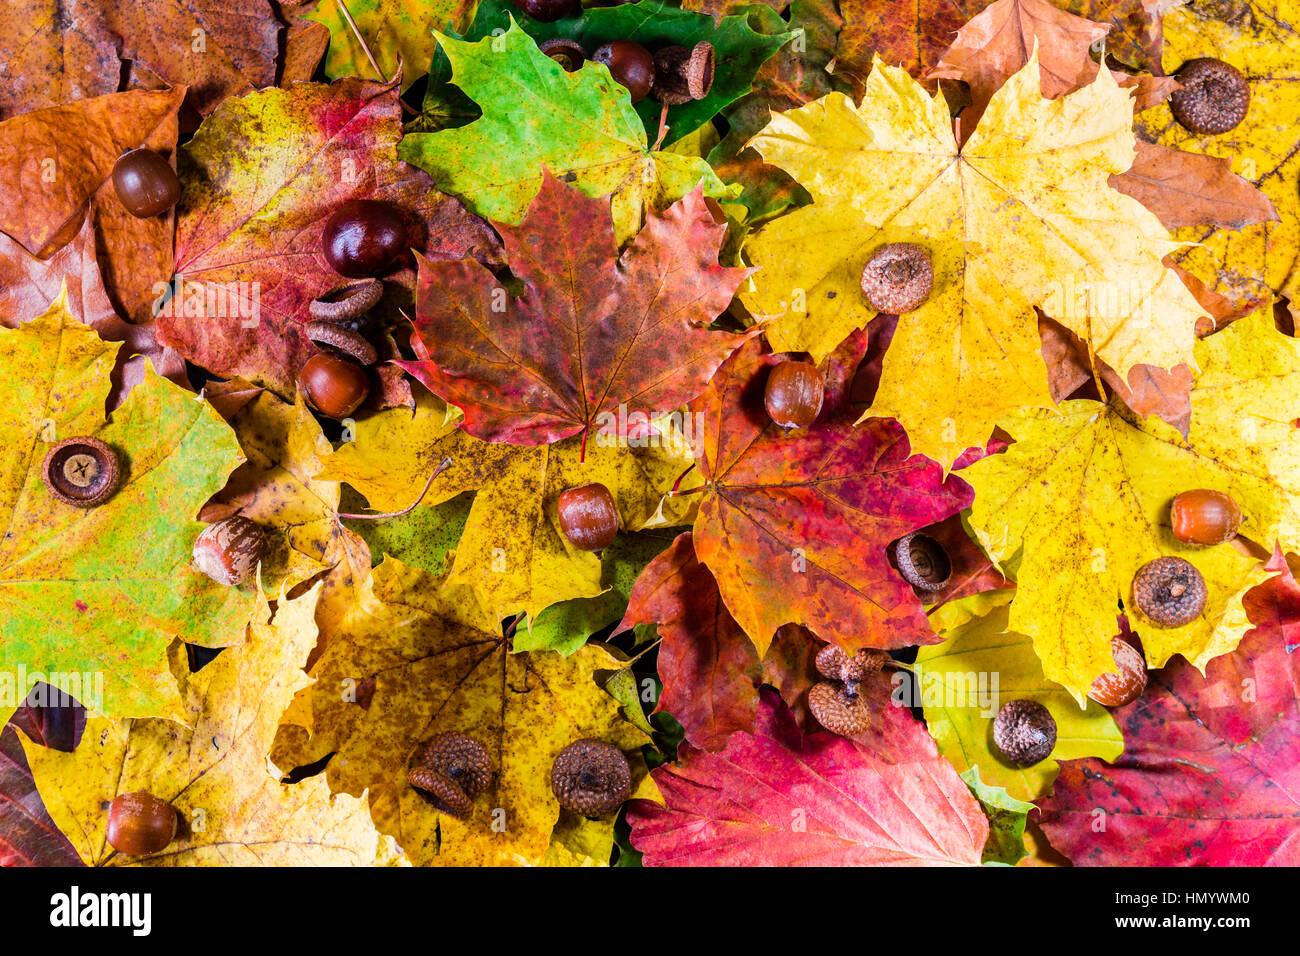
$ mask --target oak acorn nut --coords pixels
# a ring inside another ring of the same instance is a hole
[[[1220,134],[1232,130],[1243,120],[1248,110],[1250,99],[1249,83],[1241,72],[1229,64],[1215,58],[1196,58],[1185,63],[1174,75],[1181,87],[1169,96],[1170,107],[1176,120],[1189,131],[1201,134]]]
[[[409,226],[401,211],[391,203],[380,200],[359,199],[345,202],[327,219],[322,237],[324,255],[331,268],[349,278],[374,277],[390,270],[407,247],[409,240]]]
[[[180,186],[177,176],[170,163],[155,151],[145,148],[138,148],[125,153],[116,161],[112,173],[114,190],[123,206],[136,218],[149,219],[172,208],[180,198]]]
[[[993,722],[993,742],[1000,754],[1012,765],[1022,767],[1033,765],[1047,758],[1055,747],[1057,736],[1056,722],[1046,707],[1035,701],[1024,699],[1010,700],[1001,707]]]
[[[328,353],[321,353],[311,357],[303,366],[298,377],[298,385],[309,405],[324,416],[340,420],[349,416],[363,403],[369,394],[370,382],[365,369],[351,359]]]
[[[563,808],[590,818],[600,817],[617,810],[628,797],[631,790],[631,769],[625,754],[616,746],[608,742],[587,738],[567,745],[556,757],[551,770],[551,786],[556,799]]]
[[[951,561],[942,545],[935,538],[920,532],[912,532],[892,543],[888,550],[890,558],[905,580],[916,590],[927,593],[935,593],[945,589],[951,578]]]
[[[606,66],[614,80],[629,91],[632,104],[640,103],[651,90],[655,77],[655,58],[643,45],[627,40],[615,40],[603,44],[592,53],[592,61]]]
[[[933,285],[933,268],[929,254],[924,248],[913,243],[900,242],[887,244],[876,250],[867,261],[862,272],[860,284],[868,302],[877,312],[894,315],[899,315],[916,309],[929,298]]]
[[[1234,499],[1221,492],[1205,489],[1197,489],[1180,493],[1171,504],[1171,522],[1174,535],[1179,541],[1190,544],[1215,545],[1231,540],[1237,533],[1242,517],[1240,509]]]
[[[265,533],[260,525],[241,515],[232,515],[212,523],[197,536],[193,548],[194,565],[213,580],[226,586],[238,586],[246,580],[261,559],[265,542]]]
[[[786,360],[772,367],[768,376],[765,392],[765,409],[773,422],[783,428],[805,428],[812,424],[820,413],[824,398],[824,382],[815,365],[804,361]]]
[[[106,834],[108,843],[119,852],[133,857],[158,853],[167,847],[175,837],[178,827],[178,814],[170,804],[148,792],[142,790],[115,796],[109,805]]]
[[[1183,558],[1167,556],[1150,561],[1137,572],[1133,584],[1133,598],[1137,609],[1154,624],[1164,627],[1179,627],[1191,623],[1203,612],[1208,593],[1205,580],[1195,566]]]
[[[88,436],[80,436],[66,439],[56,444],[46,455],[42,467],[42,476],[51,494],[65,503],[82,508],[94,508],[106,502],[118,489],[121,479],[121,464],[115,451],[100,439]]]
[[[859,684],[883,668],[887,655],[882,651],[864,648],[858,650],[851,656],[835,644],[826,644],[815,657],[815,665],[818,672],[829,680],[842,682],[850,693],[855,693]]]
[[[838,681],[822,681],[813,685],[808,694],[809,710],[822,727],[840,736],[853,736],[866,730],[870,724],[870,709],[866,696],[851,691],[846,685]]]
[[[712,44],[707,41],[700,41],[691,48],[676,45],[663,47],[654,54],[654,78],[651,90],[652,96],[665,105],[678,105],[701,99],[708,95],[714,81],[715,52]]]
[[[1145,688],[1147,681],[1146,662],[1141,652],[1132,644],[1120,636],[1114,636],[1111,641],[1111,654],[1119,671],[1101,674],[1092,681],[1088,695],[1091,699],[1106,707],[1118,707],[1126,705],[1139,697]]]
[[[605,485],[596,482],[565,490],[558,498],[558,513],[561,530],[567,540],[576,548],[586,551],[601,551],[614,541],[619,529],[619,515],[612,495]]]

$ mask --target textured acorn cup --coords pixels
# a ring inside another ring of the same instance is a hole
[[[1118,672],[1109,672],[1094,678],[1089,690],[1089,697],[1106,707],[1118,707],[1126,705],[1139,697],[1145,688],[1147,681],[1146,663],[1140,651],[1122,637],[1114,636],[1111,642],[1111,653],[1118,668]]]
[[[618,747],[608,742],[592,739],[583,739],[568,745],[556,756],[551,773],[551,788],[557,800],[563,808],[590,818],[602,816],[617,810],[628,797],[631,790],[631,769],[626,757]]]
[[[654,53],[654,79],[651,92],[656,99],[667,105],[679,105],[704,98],[710,91],[714,77],[715,52],[711,43],[702,40],[691,49],[681,46],[667,46]]]
[[[865,696],[850,692],[844,685],[837,681],[816,682],[810,690],[808,698],[809,707],[814,717],[823,728],[842,736],[850,736],[863,732],[870,724],[870,709]]]
[[[1244,118],[1249,107],[1250,93],[1248,81],[1240,71],[1225,62],[1212,58],[1197,58],[1187,62],[1174,74],[1181,87],[1171,94],[1169,102],[1174,116],[1181,125],[1193,132],[1203,134],[1220,134],[1235,128]]]
[[[460,732],[446,732],[437,735],[424,746],[418,758],[418,765],[438,772],[450,779],[471,799],[486,790],[492,778],[490,757],[485,747],[475,738]]]
[[[1042,705],[1032,700],[1018,699],[1004,703],[993,721],[993,740],[995,746],[1004,759],[1013,765],[1022,767],[1033,765],[1047,758],[1055,747],[1057,736],[1056,722],[1048,710]]]
[[[331,268],[348,278],[364,278],[377,276],[390,270],[407,247],[409,240],[408,225],[400,210],[389,202],[378,200],[351,200],[342,204],[327,221],[322,236],[323,253]]]
[[[859,649],[852,657],[836,645],[828,644],[819,651],[815,659],[815,665],[818,672],[830,680],[843,682],[847,685],[859,683],[882,669],[886,656],[883,652],[870,649]]]
[[[151,218],[172,208],[180,198],[180,185],[175,172],[168,161],[152,150],[141,148],[123,154],[114,165],[112,176],[114,189],[123,206],[134,216],[141,219]]]
[[[580,69],[587,57],[584,48],[575,41],[564,38],[553,38],[542,43],[539,47],[540,51],[555,61],[567,72],[574,72]]]
[[[945,550],[937,540],[920,532],[912,532],[890,545],[890,555],[895,565],[906,581],[916,589],[929,593],[941,591],[949,583],[951,576],[951,562]]]
[[[765,408],[772,421],[782,428],[805,428],[812,424],[820,413],[824,398],[824,385],[822,377],[815,366],[811,362],[787,360],[772,367],[767,378],[765,394]]]
[[[67,438],[55,445],[46,455],[42,469],[43,478],[49,490],[56,498],[75,507],[92,508],[104,503],[116,492],[121,480],[121,465],[116,453],[101,440],[87,436]]]
[[[343,419],[350,415],[364,402],[369,392],[369,379],[364,368],[348,358],[323,353],[314,356],[305,363],[298,377],[298,385],[309,405],[321,414],[334,419]]]
[[[614,80],[629,91],[632,104],[640,102],[650,91],[655,78],[655,58],[644,46],[629,40],[615,40],[606,43],[597,48],[592,55],[592,61],[606,66]]]
[[[540,22],[554,22],[563,18],[577,16],[581,11],[581,0],[512,0],[513,4],[529,17]]]
[[[116,795],[109,806],[106,835],[108,843],[117,851],[128,855],[139,856],[157,853],[166,848],[175,837],[178,826],[178,814],[169,803],[144,790]]]
[[[601,551],[614,541],[619,529],[619,515],[612,495],[606,486],[597,482],[565,490],[558,498],[558,512],[561,529],[566,539],[575,547],[585,551]]]
[[[265,535],[261,526],[242,515],[232,515],[211,524],[199,534],[193,547],[194,564],[201,571],[218,583],[228,586],[238,586],[247,579],[261,558],[265,542]]]
[[[360,334],[335,323],[316,321],[307,324],[304,328],[304,334],[313,342],[333,349],[366,366],[372,365],[377,361],[378,353],[374,346]]]
[[[1207,586],[1200,572],[1189,562],[1182,558],[1166,556],[1150,562],[1142,567],[1134,578],[1133,589],[1134,602],[1139,611],[1152,622],[1163,627],[1179,627],[1194,621],[1203,612],[1207,596]]]
[[[1235,537],[1241,522],[1241,511],[1233,498],[1221,492],[1205,489],[1198,489],[1180,493],[1171,504],[1171,523],[1175,537],[1185,543],[1211,546],[1223,543]]]
[[[326,322],[343,323],[360,317],[379,303],[383,294],[383,283],[376,279],[367,279],[362,281],[341,287],[313,301],[309,306],[309,313],[313,320]]]
[[[424,766],[418,766],[409,770],[407,775],[408,783],[419,792],[422,798],[437,809],[451,816],[461,819],[467,818],[472,813],[472,803],[469,797],[452,779],[437,771]]]
[[[898,315],[914,310],[927,300],[933,288],[933,269],[929,253],[921,246],[911,243],[890,243],[876,250],[867,261],[862,272],[860,284],[869,304],[880,313]]]

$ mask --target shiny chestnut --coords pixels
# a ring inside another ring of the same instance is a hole
[[[587,551],[600,551],[613,542],[619,529],[619,516],[612,494],[604,484],[592,483],[566,490],[559,496],[558,510],[561,529],[567,540],[577,548]]]
[[[633,104],[637,103],[649,95],[655,76],[655,61],[653,56],[644,46],[629,40],[614,40],[601,45],[592,55],[591,60],[606,66],[613,79],[628,90]]]
[[[351,200],[342,204],[326,222],[322,238],[324,254],[331,268],[348,278],[364,278],[377,276],[390,270],[409,245],[409,227],[401,211],[391,203],[379,200]]]
[[[364,401],[369,394],[370,382],[365,369],[350,359],[332,354],[322,353],[314,356],[305,363],[298,377],[299,388],[310,406],[321,414],[334,419],[343,419],[352,414]]]
[[[767,380],[765,394],[765,408],[772,421],[783,428],[805,428],[811,425],[821,411],[824,397],[824,382],[815,365],[810,362],[787,360],[772,367]]]
[[[127,855],[140,856],[158,853],[167,847],[175,837],[178,827],[178,814],[169,803],[145,790],[116,795],[109,807],[106,836],[108,843],[117,851]]]
[[[141,148],[124,153],[115,163],[112,173],[113,187],[123,206],[134,216],[141,219],[151,218],[172,208],[180,198],[180,185],[176,174],[169,162],[153,150]]]

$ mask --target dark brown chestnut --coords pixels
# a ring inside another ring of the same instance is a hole
[[[331,354],[322,353],[313,356],[305,363],[298,377],[298,385],[309,405],[321,414],[334,419],[342,419],[352,414],[369,395],[370,381],[365,369],[350,359]]]
[[[554,22],[564,18],[578,16],[581,12],[581,0],[512,0],[513,4],[526,15],[540,22]]]
[[[581,550],[590,551],[600,551],[613,542],[619,529],[619,516],[612,494],[604,484],[592,483],[565,490],[559,497],[558,508],[561,530],[570,543]]]
[[[176,174],[169,162],[153,150],[141,148],[124,153],[115,163],[112,174],[112,180],[115,191],[123,206],[134,216],[141,219],[151,218],[173,207],[180,198],[180,185]]]
[[[765,408],[772,421],[783,428],[805,428],[811,425],[821,411],[824,397],[824,383],[821,375],[811,362],[787,360],[772,367],[767,380],[765,392]]]
[[[391,203],[380,200],[351,200],[342,204],[327,220],[322,237],[324,255],[331,268],[349,278],[374,277],[390,270],[409,245],[409,227],[400,210]]]
[[[640,102],[650,92],[655,76],[655,61],[651,53],[640,44],[626,40],[614,40],[601,45],[592,55],[591,60],[607,67],[613,79],[628,90],[633,104]]]
[[[116,795],[109,805],[106,835],[108,843],[117,851],[127,855],[140,856],[158,853],[169,845],[174,838],[178,827],[178,816],[174,808],[167,802],[145,790]]]

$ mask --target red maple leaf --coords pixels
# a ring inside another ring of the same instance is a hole
[[[855,425],[861,410],[848,400],[854,373],[867,350],[867,334],[853,333],[822,366],[827,382],[822,413],[809,429],[788,433],[771,422],[763,409],[767,370],[782,357],[764,353],[756,340],[741,348],[719,369],[706,392],[691,406],[700,422],[702,455],[697,459],[705,484],[694,532],[695,552],[715,576],[726,605],[762,653],[778,627],[791,622],[806,626],[821,638],[851,650],[860,647],[892,648],[935,641],[919,599],[887,559],[887,545],[903,535],[956,514],[971,503],[974,494],[967,484],[922,456],[909,456],[908,438],[897,421],[876,418]]]
[[[925,728],[904,708],[890,703],[888,679],[873,682],[871,696],[880,717],[867,732],[852,740],[819,731],[803,737],[774,690],[763,689],[756,733],[735,732],[722,752],[710,754],[683,743],[678,762],[652,771],[666,804],[634,801],[628,811],[632,845],[644,854],[645,865],[979,865],[989,828],[981,807],[937,748]]]
[[[722,361],[745,337],[707,328],[725,309],[748,270],[720,266],[716,258],[726,227],[714,221],[699,188],[658,215],[651,213],[645,227],[619,256],[607,197],[589,198],[545,173],[542,187],[520,226],[492,223],[503,238],[506,260],[524,288],[518,296],[509,296],[502,281],[477,262],[419,262],[415,326],[422,342],[421,361],[400,363],[434,393],[465,411],[464,429],[479,439],[525,445],[545,444],[598,427],[632,433],[658,413],[670,414],[699,393]]]
[[[1052,794],[1041,803],[1043,827],[1053,845],[1078,865],[1300,865],[1300,652],[1300,587],[1278,553],[1267,567],[1280,573],[1247,593],[1244,603],[1254,627],[1233,653],[1210,661],[1204,677],[1181,658],[1154,676],[1142,698],[1112,713],[1124,733],[1126,751],[1113,765],[1090,759],[1063,762]]]

